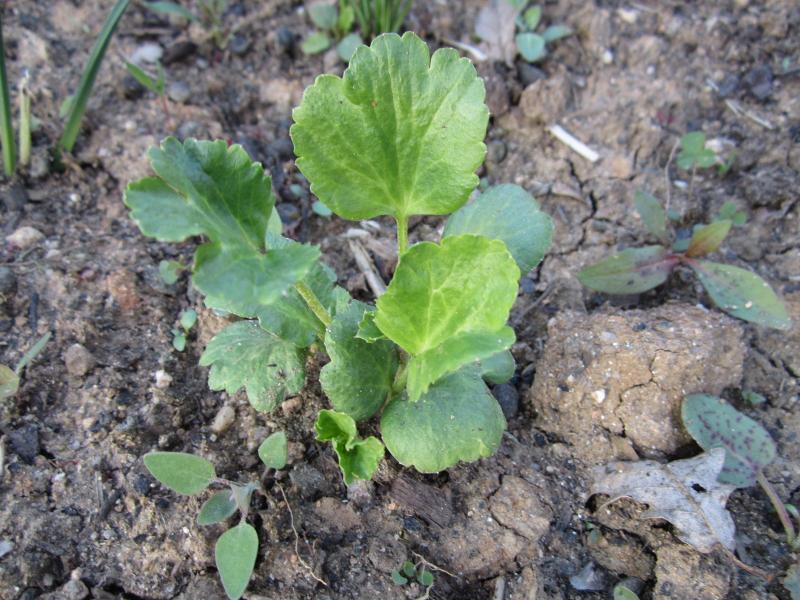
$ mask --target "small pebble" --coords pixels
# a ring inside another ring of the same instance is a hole
[[[40,451],[39,429],[33,424],[27,424],[20,427],[8,434],[8,440],[11,450],[24,462],[29,465],[33,464]]]
[[[529,277],[525,276],[520,279],[520,287],[524,293],[528,294],[532,294],[536,288],[534,280]]]
[[[201,132],[201,126],[197,122],[191,121],[186,121],[179,126],[177,130],[176,134],[179,140],[183,141],[189,138],[198,137]]]
[[[162,61],[164,65],[169,65],[176,62],[182,61],[197,51],[197,45],[190,41],[182,41],[171,45],[166,48],[163,54]]]
[[[169,387],[172,382],[172,378],[166,371],[162,370],[158,370],[155,374],[155,384],[158,389],[165,389]]]
[[[12,542],[5,540],[0,540],[0,558],[1,558],[9,553],[13,550],[14,546]]]
[[[130,58],[131,62],[137,65],[144,63],[154,64],[162,58],[163,54],[163,50],[160,45],[150,42],[143,44],[136,48]]]
[[[302,400],[298,395],[285,401],[281,404],[281,408],[284,415],[289,415],[298,410],[301,406]]]
[[[235,421],[236,413],[233,407],[228,404],[224,404],[220,409],[216,415],[210,427],[211,431],[216,434],[221,434],[227,431]]]
[[[136,79],[131,74],[126,74],[120,81],[118,90],[120,95],[124,98],[130,100],[138,100],[145,94],[146,88]]]
[[[19,249],[23,250],[31,247],[44,239],[44,235],[41,231],[29,226],[24,226],[15,230],[13,233],[6,237],[6,242]]]
[[[64,358],[66,368],[68,373],[75,377],[81,377],[87,374],[95,365],[95,360],[91,353],[86,348],[80,344],[77,343],[72,345],[66,350]]]
[[[517,390],[513,385],[507,384],[494,385],[492,392],[495,398],[500,405],[504,414],[507,419],[512,419],[517,415],[519,407],[519,394]]]
[[[737,90],[740,83],[740,78],[735,74],[731,73],[726,75],[718,85],[718,93],[723,98],[727,98],[733,95]]]
[[[277,204],[275,207],[281,219],[284,224],[291,224],[300,219],[300,213],[297,207],[289,203],[282,202]]]
[[[241,34],[237,33],[231,39],[228,46],[233,54],[241,56],[246,54],[249,50],[251,46],[251,42],[249,38]]]
[[[748,86],[752,95],[757,99],[761,101],[767,100],[771,95],[773,91],[773,73],[770,65],[763,65],[754,68],[748,72],[744,79],[744,83]]]
[[[191,97],[191,91],[188,85],[180,81],[172,81],[167,88],[167,96],[173,101],[180,104],[185,104]]]
[[[71,579],[60,588],[58,597],[67,600],[84,600],[89,597],[89,591],[86,585],[79,579]]]
[[[493,140],[489,142],[487,152],[487,161],[496,164],[500,163],[507,157],[507,145],[501,140]]]

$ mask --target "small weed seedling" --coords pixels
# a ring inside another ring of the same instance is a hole
[[[591,289],[610,294],[638,294],[652,289],[664,283],[677,265],[686,265],[694,271],[713,301],[720,309],[737,318],[777,329],[789,329],[791,322],[784,305],[765,281],[753,273],[737,267],[710,261],[703,257],[718,249],[734,224],[744,224],[744,214],[737,212],[733,204],[726,203],[717,219],[707,225],[695,226],[690,238],[672,241],[667,228],[668,220],[666,212],[655,197],[643,192],[636,192],[635,205],[646,227],[662,244],[628,249],[584,269],[577,275],[582,284]]]
[[[356,20],[362,33],[367,40],[384,33],[398,32],[403,24],[413,5],[413,0],[346,0],[347,4],[354,10]]]
[[[549,25],[542,33],[534,33],[540,24],[542,12],[542,6],[536,5],[526,8],[527,0],[508,0],[523,13],[517,17],[516,23],[518,32],[515,38],[518,51],[525,60],[530,63],[538,62],[547,56],[547,44],[568,36],[572,35],[573,31],[565,25]]]
[[[403,586],[407,584],[411,581],[416,581],[427,590],[423,598],[429,597],[430,588],[435,584],[435,578],[432,572],[425,568],[424,563],[416,564],[410,561],[405,561],[401,568],[392,571],[391,576],[393,582],[397,585]]]
[[[173,285],[178,281],[180,274],[186,267],[181,262],[173,260],[162,260],[159,264],[159,274],[162,280],[168,285]]]
[[[704,450],[721,447],[726,452],[724,465],[718,478],[719,482],[742,488],[759,484],[770,500],[785,530],[787,541],[795,551],[800,549],[800,538],[797,534],[792,518],[800,525],[796,508],[785,505],[764,475],[763,469],[773,461],[776,455],[776,447],[770,435],[760,424],[741,413],[720,398],[708,395],[697,394],[687,396],[682,405],[682,420],[688,432]]]
[[[176,327],[172,329],[173,339],[173,347],[179,352],[183,352],[186,347],[186,336],[195,324],[197,319],[197,313],[192,309],[187,309],[181,313],[179,321],[180,327]]]
[[[350,32],[355,20],[355,11],[346,0],[339,0],[338,6],[327,2],[316,2],[308,6],[307,11],[311,20],[319,30],[314,32],[305,39],[301,46],[303,52],[310,55],[317,54],[326,50],[337,40],[336,49],[339,56],[344,62],[349,62],[357,47],[363,44],[362,36]]]
[[[471,63],[452,49],[440,49],[431,56],[425,42],[412,33],[386,34],[359,48],[342,78],[323,74],[305,92],[302,104],[294,110],[291,132],[299,167],[319,200],[336,215],[357,221],[387,215],[396,220],[399,264],[386,292],[374,307],[352,299],[329,268],[319,262],[320,248],[283,238],[269,179],[240,146],[169,138],[149,153],[155,176],[128,185],[125,201],[143,234],[172,243],[203,234],[207,240],[195,253],[191,283],[204,295],[206,306],[242,317],[212,338],[199,363],[209,367],[209,387],[234,393],[244,387],[252,406],[268,412],[304,387],[306,358],[312,348],[324,348],[329,360],[320,372],[320,383],[334,410],[321,411],[316,427],[319,440],[331,440],[346,482],[371,477],[386,449],[402,464],[428,473],[491,455],[498,447],[507,422],[484,381],[498,383],[513,376],[514,364],[509,349],[516,337],[506,322],[518,291],[519,277],[539,264],[551,242],[553,223],[526,191],[515,185],[495,185],[465,205],[479,181],[475,173],[485,156],[484,138],[488,121],[484,86]],[[419,215],[449,215],[441,241],[408,245],[408,218]],[[359,438],[356,424],[379,415],[381,438]]]
[[[22,372],[27,365],[35,359],[42,350],[51,337],[51,333],[48,331],[34,343],[32,347],[25,353],[13,370],[6,365],[0,364],[0,401],[15,395],[19,389],[20,379]]]
[[[191,21],[199,23],[210,33],[211,38],[219,49],[224,49],[227,45],[229,36],[224,25],[224,14],[228,6],[228,0],[198,0],[197,4],[199,11],[197,15],[180,4],[167,0],[144,3],[146,7],[156,13],[176,16]]]
[[[190,454],[177,452],[150,452],[144,456],[144,464],[153,477],[165,486],[178,494],[190,496],[199,495],[213,485],[227,488],[216,492],[203,504],[197,519],[197,524],[205,526],[224,522],[238,511],[240,515],[238,524],[225,531],[217,540],[215,548],[215,561],[226,595],[232,600],[238,600],[245,592],[253,571],[258,551],[258,536],[254,527],[247,520],[252,492],[265,493],[260,484],[256,482],[241,484],[218,478],[213,464],[204,458]],[[258,450],[259,457],[268,468],[281,469],[287,464],[287,440],[284,432],[276,432],[265,439]]]
[[[161,103],[164,114],[170,120],[169,104],[166,92],[166,74],[162,65],[157,62],[157,75],[154,76],[148,73],[134,63],[127,61],[126,66],[129,73],[143,86],[157,97]]]

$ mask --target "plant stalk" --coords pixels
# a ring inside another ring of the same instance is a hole
[[[25,166],[29,164],[31,155],[31,96],[28,87],[28,79],[27,74],[22,80],[19,87],[19,164]]]
[[[398,256],[404,254],[407,249],[408,243],[408,222],[407,217],[403,216],[404,217],[396,216],[397,226]]]
[[[295,283],[295,288],[307,305],[308,307],[323,324],[326,328],[330,326],[332,322],[332,318],[330,314],[310,287],[302,281]]]
[[[783,503],[774,488],[766,478],[762,471],[758,471],[757,481],[767,495],[776,511],[779,519],[784,527],[788,543],[792,546],[797,539],[795,530],[790,516]]]
[[[16,163],[15,150],[12,127],[10,97],[5,62],[5,48],[2,33],[2,15],[0,15],[0,145],[2,145],[2,150],[4,170],[6,176],[11,177],[15,171]]]
[[[405,389],[408,376],[408,367],[409,357],[407,353],[400,349],[399,351],[400,365],[397,370],[395,376],[392,386],[392,396],[397,396]]]

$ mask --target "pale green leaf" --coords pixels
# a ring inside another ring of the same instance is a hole
[[[177,282],[180,274],[184,267],[180,262],[173,260],[162,260],[159,264],[159,273],[162,279],[167,285],[171,285]]]
[[[503,384],[507,382],[513,377],[516,367],[515,360],[511,352],[506,350],[495,354],[487,358],[478,361],[478,364],[482,378],[487,382],[493,385]]]
[[[758,473],[776,458],[776,446],[770,435],[760,424],[738,411],[720,398],[702,394],[688,395],[682,405],[682,419],[685,427],[690,434],[705,451],[719,447],[726,449],[725,462],[718,478],[719,482],[739,487],[747,487],[755,485]]]
[[[659,201],[649,193],[641,191],[636,191],[634,198],[635,206],[647,230],[654,235],[661,241],[666,244],[669,240],[667,229],[667,217],[665,209]]]
[[[326,33],[317,31],[311,34],[301,43],[301,50],[306,54],[311,55],[318,54],[328,49],[331,45],[331,41],[329,37]]]
[[[479,182],[475,172],[485,158],[483,141],[488,121],[484,86],[471,63],[452,49],[439,49],[431,58],[426,43],[409,31],[402,38],[394,33],[376,37],[370,46],[357,49],[343,78],[323,74],[305,92],[301,105],[294,110],[291,134],[298,158],[297,165],[310,182],[312,192],[338,215],[350,219],[364,219],[386,214],[402,219],[418,214],[447,214],[462,205]]]
[[[792,600],[800,600],[800,564],[795,564],[788,569],[785,576],[782,580],[783,587],[790,593]]]
[[[375,315],[375,310],[367,310],[364,314],[360,323],[355,337],[370,343],[386,338],[382,331],[376,326],[374,321]]]
[[[176,452],[150,452],[143,457],[144,464],[151,474],[161,483],[172,490],[183,495],[195,495],[205,490],[216,476],[213,464],[201,457],[186,453]]]
[[[468,367],[437,382],[416,402],[410,402],[404,398],[393,400],[384,410],[381,421],[381,434],[388,450],[402,465],[411,466],[424,473],[432,473],[444,470],[462,461],[469,462],[492,455],[500,445],[506,422],[500,407],[483,382],[476,367]]]
[[[540,210],[537,201],[521,187],[511,184],[503,184],[489,188],[472,202],[456,211],[448,220],[444,229],[443,237],[465,234],[473,234],[503,241],[523,273],[527,273],[541,262],[552,241],[553,221],[548,215]]]
[[[331,360],[321,371],[319,379],[323,389],[336,411],[346,413],[356,421],[362,421],[374,415],[383,405],[392,388],[392,384],[398,361],[395,346],[387,340],[379,340],[372,343],[356,338],[360,323],[367,310],[367,305],[354,300],[347,309],[338,313],[325,334],[325,348]]]
[[[621,583],[619,583],[614,587],[613,592],[613,600],[639,600],[639,596],[627,587]]]
[[[680,140],[681,150],[677,158],[677,163],[679,167],[685,170],[689,170],[693,168],[707,168],[716,164],[717,158],[713,151],[705,147],[706,141],[706,137],[704,133],[700,131],[686,133]]]
[[[219,523],[225,520],[235,513],[237,508],[237,504],[231,489],[219,491],[212,495],[202,506],[197,519],[198,524],[204,526]]]
[[[0,400],[14,396],[17,392],[19,388],[19,377],[12,369],[5,365],[0,364]]]
[[[277,470],[285,468],[288,458],[288,450],[287,437],[284,431],[280,431],[272,434],[265,439],[258,448],[258,455],[260,459],[268,468],[272,468]]]
[[[217,541],[215,548],[215,561],[225,592],[230,600],[238,600],[244,593],[251,577],[257,556],[258,548],[258,537],[254,528],[246,522],[241,522],[240,524],[223,533]]]
[[[542,10],[540,5],[536,5],[527,9],[523,14],[524,22],[527,28],[531,31],[535,30],[538,26],[540,22]]]
[[[408,583],[408,579],[399,572],[399,570],[394,570],[391,574],[392,581],[397,585],[404,585]]]
[[[545,29],[542,35],[546,43],[549,43],[569,36],[573,34],[573,30],[565,25],[551,25]]]
[[[694,230],[688,247],[686,251],[686,256],[691,257],[703,256],[717,250],[728,234],[732,226],[732,221],[728,220],[720,220],[704,226],[699,227]]]
[[[233,395],[242,387],[246,389],[248,400],[257,411],[271,411],[289,395],[299,393],[304,384],[304,351],[266,331],[252,321],[240,321],[228,326],[213,338],[200,358],[200,366],[211,366],[207,383],[212,390],[224,390]]]
[[[647,246],[642,248],[628,249],[583,269],[578,275],[579,281],[588,288],[605,293],[616,294],[633,294],[645,292],[665,282],[679,260],[673,256],[663,246]]]
[[[198,315],[196,311],[192,309],[187,309],[181,313],[180,319],[180,323],[182,327],[185,331],[189,331],[193,327],[197,320]]]
[[[385,294],[378,300],[375,324],[387,337],[399,345],[411,355],[409,366],[409,395],[413,402],[435,379],[471,361],[490,356],[513,343],[513,332],[505,328],[510,309],[516,298],[520,271],[503,242],[479,236],[460,235],[443,239],[441,245],[425,242],[414,246],[405,253]]]
[[[363,43],[361,36],[355,33],[351,33],[343,38],[337,45],[336,49],[339,56],[344,62],[349,63],[355,52]]]
[[[369,480],[373,475],[384,455],[384,445],[376,438],[371,436],[366,439],[359,439],[355,422],[349,415],[329,410],[321,410],[315,425],[317,437],[320,441],[331,441],[339,460],[339,464],[346,485],[352,484],[356,479]]]
[[[144,5],[150,10],[157,13],[172,15],[178,16],[187,20],[194,21],[198,20],[196,16],[187,9],[176,2],[162,0],[162,1],[145,2]]]
[[[328,30],[332,29],[337,25],[338,17],[338,11],[335,5],[328,2],[317,2],[308,6],[308,12],[311,19],[314,24],[321,29]]]
[[[527,32],[516,34],[516,42],[519,52],[525,60],[532,63],[541,60],[547,54],[546,47],[546,42],[544,38],[538,34]]]
[[[766,281],[755,274],[737,267],[704,260],[694,260],[689,263],[714,302],[718,307],[734,317],[772,328],[787,330],[792,326],[786,307]]]

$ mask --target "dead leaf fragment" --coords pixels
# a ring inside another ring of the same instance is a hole
[[[499,61],[504,61],[507,65],[512,66],[516,53],[515,29],[516,25],[515,21],[519,12],[508,0],[489,0],[488,5],[481,9],[476,20],[475,32],[485,43],[485,48],[488,58]]]
[[[625,496],[650,506],[644,517],[664,519],[676,526],[678,538],[704,553],[710,552],[717,543],[733,551],[735,527],[731,516],[725,507],[729,495],[736,488],[716,481],[725,461],[725,449],[717,448],[693,458],[662,464],[655,461],[613,462],[593,469],[593,481],[590,494],[603,494],[611,496],[610,502]]]

